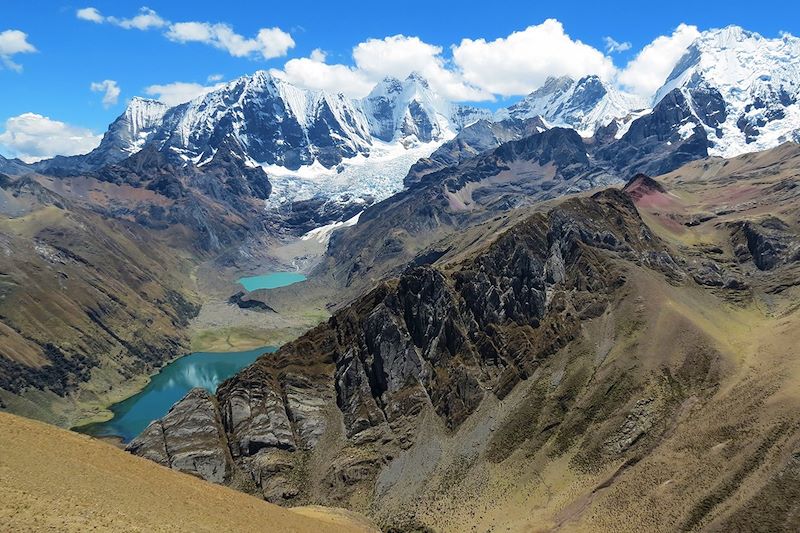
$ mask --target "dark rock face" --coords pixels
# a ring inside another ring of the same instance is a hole
[[[746,221],[730,224],[731,234],[731,239],[737,259],[742,263],[752,261],[759,270],[765,271],[773,269],[780,264],[800,262],[800,242],[783,221],[775,217],[769,217],[759,221]]]
[[[222,184],[223,192],[219,200],[226,201],[231,197],[254,198],[265,200],[270,196],[272,189],[271,185],[265,172],[260,168],[248,166],[244,161],[243,150],[239,147],[234,146],[232,140],[228,140],[217,150],[210,162],[202,167],[200,174],[204,182],[211,184]],[[213,190],[207,186],[198,188],[214,197]]]
[[[446,274],[430,266],[411,267],[395,281],[385,283],[337,313],[331,319],[272,355],[267,355],[219,387],[216,397],[226,445],[238,470],[253,479],[267,499],[284,503],[304,493],[301,465],[305,450],[315,450],[320,441],[340,434],[348,452],[335,455],[323,483],[345,494],[364,481],[374,480],[386,457],[413,445],[422,411],[432,411],[448,429],[458,429],[489,393],[503,398],[521,381],[531,376],[540,363],[575,338],[582,318],[601,315],[614,291],[625,283],[625,277],[612,258],[621,258],[662,269],[653,258],[670,256],[642,222],[628,195],[611,189],[589,198],[571,200],[548,213],[536,214],[504,234],[484,252]],[[168,451],[164,458],[161,432],[149,427],[130,450],[180,468]],[[202,435],[217,434],[216,417],[208,417]],[[221,469],[193,470],[208,479]],[[197,450],[189,436],[185,449]],[[153,425],[167,429],[166,419]]]
[[[454,139],[446,142],[435,151],[427,158],[423,158],[413,165],[404,180],[404,186],[409,187],[414,186],[425,178],[425,176],[444,168],[456,165],[470,158],[493,149],[508,141],[517,140],[540,132],[546,129],[543,122],[538,118],[524,120],[508,119],[498,122],[480,120],[468,126],[458,133]]]
[[[21,175],[31,171],[29,165],[18,159],[8,159],[0,155],[0,172],[13,176]]]
[[[615,169],[623,175],[637,173],[657,175],[673,170],[690,161],[706,157],[709,145],[705,130],[699,123],[684,95],[677,89],[668,94],[657,104],[652,113],[633,121],[628,131],[621,138],[601,147],[594,152],[595,157],[610,164]],[[709,117],[717,116],[713,112],[709,111]]]
[[[717,137],[722,137],[722,132],[720,127],[727,119],[726,105],[722,96],[716,88],[706,86],[699,83],[689,91],[694,104],[694,110],[703,123],[716,131]]]
[[[339,163],[343,157],[351,157],[362,151],[366,152],[369,142],[368,131],[353,129],[358,119],[354,115],[356,110],[341,96],[332,96],[341,112],[335,113],[326,97],[319,99],[309,117],[297,117],[285,91],[300,91],[262,72],[257,72],[251,76],[243,77],[220,90],[212,92],[201,101],[182,104],[168,110],[153,140],[161,150],[173,149],[177,152],[200,156],[204,159],[214,154],[222,142],[229,138],[247,139],[247,154],[256,161],[281,165],[295,169],[302,165],[309,164],[317,157],[322,164],[329,167]]]

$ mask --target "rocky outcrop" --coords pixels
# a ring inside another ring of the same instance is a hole
[[[595,157],[609,165],[623,176],[641,172],[651,175],[659,175],[673,170],[690,161],[707,157],[709,143],[705,129],[697,118],[683,93],[676,89],[664,96],[650,113],[632,122],[627,132],[619,138],[599,147],[594,153]]]
[[[447,167],[453,166],[477,155],[491,150],[506,142],[519,139],[542,132],[547,129],[545,123],[538,117],[523,119],[514,119],[510,118],[500,121],[480,120],[468,126],[458,133],[456,137],[444,143],[427,158],[422,158],[413,165],[404,179],[404,185],[409,188],[423,181],[427,175]]]
[[[788,225],[777,217],[768,217],[757,221],[745,221],[728,224],[731,234],[731,242],[734,248],[734,252],[740,263],[751,262],[760,270],[769,271],[781,264],[800,262],[800,242],[794,234],[790,232]]]
[[[746,284],[740,277],[733,274],[717,262],[712,260],[704,260],[695,268],[691,269],[693,279],[699,284],[704,286],[730,289],[737,290],[743,290],[747,288]]]
[[[130,442],[126,449],[134,454],[142,456],[169,467],[218,483],[229,481],[232,473],[232,463],[229,450],[226,444],[222,422],[215,399],[203,389],[193,389],[161,419],[150,424],[140,436]]]
[[[228,302],[229,304],[237,306],[243,309],[248,309],[267,312],[277,312],[265,302],[251,297],[243,291],[239,291],[229,297]]]

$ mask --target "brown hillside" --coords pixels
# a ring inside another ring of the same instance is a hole
[[[167,531],[171,532],[230,531],[308,532],[375,531],[366,521],[351,513],[326,508],[285,509],[233,490],[161,467],[151,462],[125,453],[111,446],[84,436],[16,416],[0,413],[0,530],[7,531]]]

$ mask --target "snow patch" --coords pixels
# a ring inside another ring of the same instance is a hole
[[[314,229],[301,236],[301,241],[314,240],[319,243],[327,245],[334,231],[342,228],[356,225],[363,211],[353,217],[345,221],[334,222]]]
[[[689,121],[681,125],[677,131],[677,132],[684,141],[689,138],[693,135],[694,131],[697,126],[694,122]]]
[[[266,203],[266,208],[273,208],[288,203],[320,197],[343,203],[366,203],[367,198],[377,203],[402,190],[404,178],[413,164],[421,158],[430,156],[446,139],[442,139],[408,148],[399,143],[387,143],[374,141],[369,157],[360,154],[344,161],[336,167],[328,169],[316,162],[293,171],[282,166],[264,164],[260,165],[267,174],[272,185],[272,193]]]

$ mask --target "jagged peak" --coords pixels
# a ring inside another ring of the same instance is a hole
[[[749,39],[764,39],[761,35],[755,32],[749,31],[737,25],[729,25],[725,27],[713,29],[703,32],[695,42],[698,43],[713,43],[722,46],[728,47]]]
[[[576,90],[580,87],[594,86],[598,86],[603,88],[603,90],[608,91],[612,86],[604,81],[598,75],[593,74],[587,75],[581,78],[575,82]]]
[[[553,93],[560,90],[565,90],[572,86],[575,82],[575,81],[572,77],[564,75],[559,77],[549,76],[541,86],[527,96],[531,97]]]
[[[430,89],[428,80],[423,75],[416,71],[412,71],[405,79],[405,82],[409,82],[416,83],[420,85],[426,89]]]
[[[550,124],[575,128],[582,135],[586,137],[592,136],[599,127],[604,127],[617,119],[621,119],[629,115],[632,111],[646,108],[647,104],[640,98],[622,91],[598,75],[590,74],[576,80],[569,76],[553,77],[547,78],[543,85],[506,110],[498,113],[498,117],[529,118],[537,115]]]
[[[135,107],[143,105],[151,105],[168,107],[168,105],[156,99],[149,98],[138,96],[133,96],[129,101],[127,106],[128,108]]]

